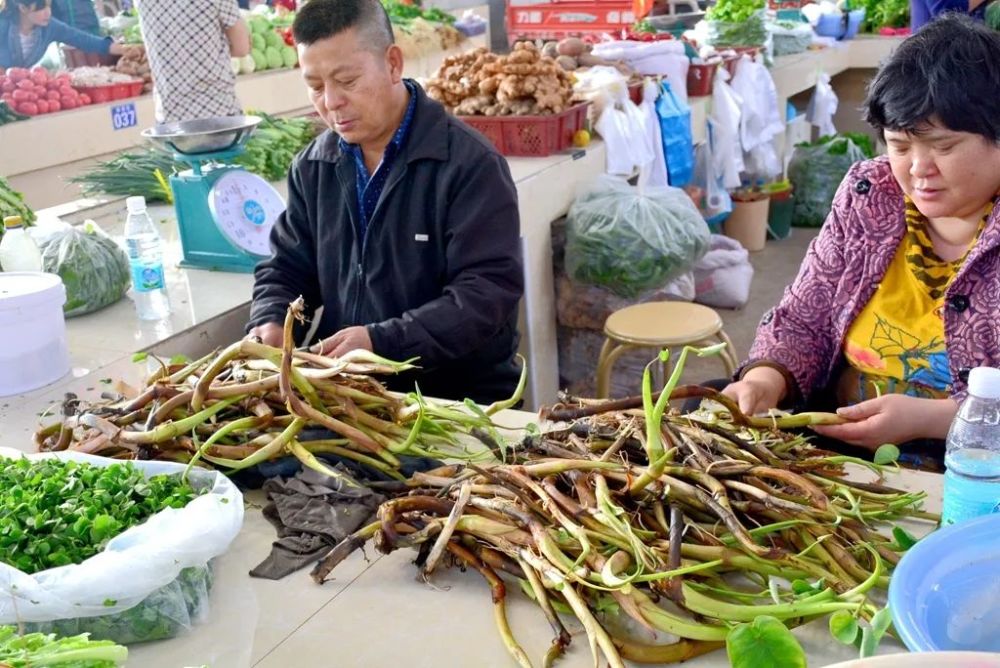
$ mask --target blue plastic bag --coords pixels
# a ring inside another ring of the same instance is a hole
[[[694,155],[691,125],[691,108],[680,101],[674,94],[669,83],[662,81],[662,93],[656,103],[656,110],[660,123],[664,156],[667,167],[669,184],[674,187],[683,187],[691,182],[694,172]]]

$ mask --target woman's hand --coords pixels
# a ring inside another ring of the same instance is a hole
[[[956,402],[950,399],[934,400],[895,394],[890,394],[838,409],[837,414],[852,421],[844,425],[812,427],[816,432],[824,436],[873,450],[886,443],[900,444],[917,439],[944,439],[958,408]]]
[[[735,401],[743,413],[749,416],[765,412],[776,407],[788,392],[787,384],[784,376],[776,369],[766,366],[759,366],[748,370],[740,380],[729,385],[721,392]]]

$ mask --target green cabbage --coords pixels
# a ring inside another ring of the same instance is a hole
[[[256,71],[260,71],[268,69],[268,60],[265,55],[264,51],[255,48],[251,51],[251,55],[254,62]]]
[[[274,69],[283,67],[284,61],[281,52],[276,47],[268,47],[265,52],[265,55],[268,69]]]

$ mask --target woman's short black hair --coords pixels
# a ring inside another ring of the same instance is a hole
[[[1000,34],[962,14],[948,12],[925,26],[905,40],[881,67],[869,86],[863,111],[867,122],[880,132],[887,130],[916,132],[933,117],[944,127],[953,131],[978,134],[993,142],[1000,142]]]
[[[363,41],[374,51],[381,53],[395,42],[392,27],[386,11],[379,0],[311,0],[298,11],[292,27],[293,35],[296,42],[307,46],[321,40],[331,37],[354,27],[363,37]]]

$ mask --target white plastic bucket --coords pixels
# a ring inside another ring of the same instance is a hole
[[[8,396],[33,390],[55,381],[68,373],[70,366],[63,309],[66,298],[65,289],[59,275],[37,272],[2,272],[0,276],[0,333],[4,342],[0,347],[0,396]]]

